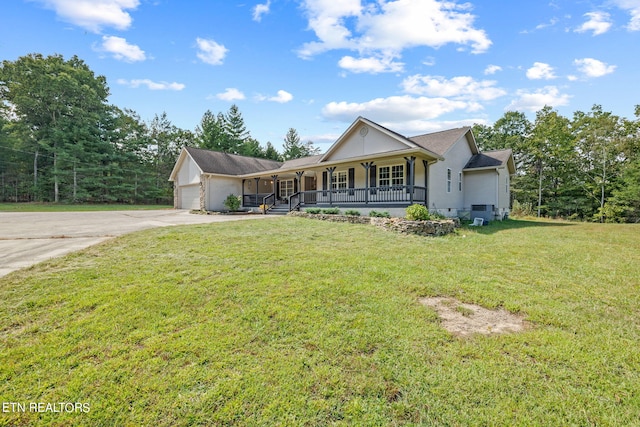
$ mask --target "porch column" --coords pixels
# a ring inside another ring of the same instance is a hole
[[[277,175],[272,175],[271,177],[273,181],[273,188],[274,200],[274,204],[275,206],[278,197],[277,192],[278,184],[278,175],[276,174]]]
[[[260,178],[258,177],[253,179],[255,180],[255,198],[256,204],[260,205],[263,204],[259,202],[259,186]]]
[[[302,194],[302,198],[300,195],[299,197],[299,201],[302,203],[300,204],[304,204],[304,191],[303,193],[301,189],[302,189],[301,184],[302,186],[302,182],[301,180],[304,173],[304,171],[297,171],[296,174],[297,186],[298,192]]]
[[[409,157],[404,157],[409,167],[408,176],[408,188],[410,195],[410,204],[414,204],[414,192],[415,170],[415,166],[414,168],[416,158],[414,155]]]
[[[429,162],[426,160],[422,160],[425,171],[424,179],[425,193],[425,205],[428,209],[429,207],[429,186],[428,188],[429,180]]]
[[[369,204],[369,184],[370,170],[373,165],[373,161],[370,162],[362,163],[361,164],[365,170],[365,204]]]
[[[333,166],[335,167],[329,167],[325,169],[328,171],[329,182],[328,184],[329,196],[329,204],[332,205],[332,187],[333,177],[333,173],[337,167]]]

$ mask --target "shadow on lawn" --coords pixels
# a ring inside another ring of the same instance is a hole
[[[506,230],[535,227],[563,227],[577,225],[574,223],[557,221],[547,220],[549,221],[532,219],[508,219],[501,221],[491,221],[488,225],[484,226],[473,227],[468,224],[464,224],[462,228],[475,231],[481,234],[491,234]]]

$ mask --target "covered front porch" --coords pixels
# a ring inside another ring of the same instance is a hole
[[[337,206],[347,208],[365,207],[372,208],[382,208],[405,207],[415,203],[428,205],[428,161],[417,162],[414,156],[391,159],[385,159],[376,163],[372,161],[359,163],[358,165],[350,164],[317,168],[243,179],[243,192],[242,197],[243,207],[248,208],[263,206],[267,211],[274,209],[292,211],[307,207],[326,207]],[[425,185],[416,185],[416,177],[420,183]]]

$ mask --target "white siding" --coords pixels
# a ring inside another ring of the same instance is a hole
[[[200,179],[199,177],[200,171],[198,167],[189,155],[186,155],[184,161],[183,161],[177,174],[177,182],[181,185],[194,184],[199,183]]]
[[[471,172],[467,171],[464,175],[465,197],[465,209],[469,210],[472,205],[493,205],[497,207],[498,203],[496,196],[496,188],[498,177],[497,171],[493,170],[487,170]]]
[[[510,207],[510,176],[508,171],[506,168],[498,169],[498,202],[496,208],[501,210],[504,212],[508,212]]]
[[[444,155],[445,160],[437,162],[429,167],[429,210],[436,211],[446,216],[457,216],[457,211],[465,208],[464,194],[469,190],[465,177],[462,185],[463,191],[458,191],[458,175],[463,169],[473,154],[466,139],[463,135]],[[447,170],[451,168],[451,191],[447,193]]]
[[[359,131],[366,125],[357,126],[351,134],[346,136],[330,155],[327,160],[335,161],[337,160],[387,152],[395,150],[408,149],[407,145],[394,139],[387,135],[369,126],[366,126],[367,130],[366,135],[363,136]]]
[[[225,210],[224,202],[227,197],[231,194],[238,196],[242,195],[242,179],[227,177],[216,177],[206,177],[205,186],[206,191],[205,202],[205,209],[211,211],[218,211]]]

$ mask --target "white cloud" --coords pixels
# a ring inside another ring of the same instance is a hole
[[[542,79],[547,80],[553,79],[557,77],[554,73],[554,69],[548,64],[539,62],[535,62],[533,66],[527,70],[526,74],[527,78],[534,80]]]
[[[555,17],[551,19],[550,20],[549,22],[540,24],[535,27],[536,30],[541,30],[546,28],[555,26],[559,21],[557,17],[556,19]]]
[[[422,64],[426,66],[433,66],[436,64],[436,60],[434,57],[430,56],[426,58],[422,62]]]
[[[111,27],[120,30],[126,30],[131,26],[132,19],[127,10],[135,10],[139,4],[139,0],[37,0],[46,7],[55,11],[59,18],[65,21],[81,27],[92,32],[99,33],[103,27]]]
[[[196,40],[199,51],[197,54],[197,57],[204,62],[208,64],[215,65],[221,65],[228,51],[224,46],[214,41],[209,39],[197,38]]]
[[[640,31],[640,0],[613,0],[614,4],[615,4],[620,8],[627,11],[631,16],[630,22],[627,26],[628,31]]]
[[[375,74],[389,72],[402,72],[404,67],[403,63],[393,61],[393,58],[389,57],[378,58],[374,57],[362,58],[354,58],[350,56],[346,56],[341,58],[338,65],[342,68],[353,73],[368,73]]]
[[[414,95],[424,95],[434,97],[444,97],[472,101],[489,101],[505,95],[507,92],[501,88],[495,87],[496,81],[489,80],[477,81],[469,76],[458,76],[451,79],[447,79],[441,76],[432,76],[414,75],[406,78],[401,84],[405,92]]]
[[[224,92],[217,94],[216,97],[221,100],[228,101],[243,100],[246,98],[244,94],[239,90],[235,88],[226,88]]]
[[[160,82],[155,82],[149,79],[136,79],[130,80],[122,79],[118,79],[117,82],[119,84],[128,86],[132,88],[137,88],[141,86],[146,86],[150,90],[168,90],[179,91],[184,89],[185,85],[181,83],[173,82],[171,83],[162,81]]]
[[[263,15],[270,13],[270,9],[271,1],[269,0],[264,4],[257,4],[253,9],[253,20],[257,22],[261,21]]]
[[[477,110],[477,104],[463,101],[451,100],[444,98],[414,97],[407,95],[403,96],[393,96],[386,98],[377,98],[363,103],[331,102],[325,105],[322,110],[323,116],[328,119],[346,122],[352,121],[353,117],[364,116],[379,122],[405,122],[413,120],[428,120],[436,118],[444,114],[457,110]]]
[[[517,93],[518,98],[512,101],[505,109],[505,111],[511,111],[515,110],[520,111],[526,111],[535,112],[541,109],[545,106],[549,106],[556,107],[568,105],[570,96],[566,94],[561,94],[558,88],[554,86],[547,86],[547,87],[531,92],[524,90],[518,90]]]
[[[282,90],[278,90],[277,95],[268,99],[270,101],[280,103],[287,103],[293,100],[293,95],[286,91]]]
[[[583,32],[592,31],[594,36],[606,33],[610,29],[612,25],[609,14],[605,12],[590,12],[583,15],[589,19],[574,31],[579,32]]]
[[[471,47],[472,53],[480,53],[486,51],[492,43],[485,32],[474,27],[474,16],[469,13],[469,3],[459,4],[450,1],[444,2],[433,0],[407,0],[383,1],[362,5],[360,0],[304,0],[303,5],[309,21],[309,28],[313,31],[319,40],[304,44],[298,53],[301,57],[306,58],[327,51],[337,49],[347,49],[357,51],[364,57],[378,56],[399,57],[404,49],[419,46],[440,47],[450,43]]]
[[[130,44],[124,38],[113,36],[102,36],[103,41],[100,50],[107,52],[113,55],[114,58],[128,62],[144,61],[146,58],[145,52],[136,45]]]
[[[293,100],[293,95],[288,92],[283,90],[279,90],[276,96],[269,97],[264,95],[256,95],[255,98],[256,101],[268,101],[280,103],[287,103]]]
[[[609,65],[601,61],[592,58],[574,59],[574,64],[578,69],[582,73],[589,78],[601,77],[614,72],[617,67],[614,65]]]
[[[501,67],[497,65],[490,65],[484,70],[484,74],[487,75],[492,75],[499,71],[502,71],[502,67]]]

